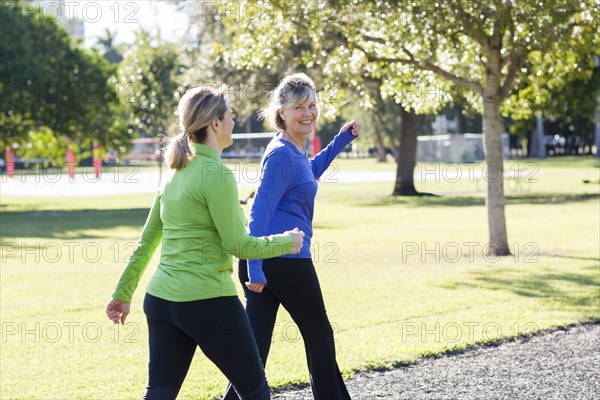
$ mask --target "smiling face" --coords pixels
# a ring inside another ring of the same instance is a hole
[[[305,100],[290,105],[278,111],[285,124],[285,130],[289,133],[293,135],[307,136],[314,132],[316,124],[319,114],[319,110],[314,92],[311,92]]]

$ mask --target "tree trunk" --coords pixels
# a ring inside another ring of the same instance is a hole
[[[543,125],[544,121],[543,116],[539,115],[540,116],[536,116],[536,127],[532,133],[531,137],[531,141],[530,152],[528,153],[528,157],[537,158],[543,158],[546,156],[546,152],[544,140],[544,127]]]
[[[377,161],[380,162],[386,162],[387,160],[387,154],[381,132],[377,129],[375,129],[375,133],[377,145]]]
[[[377,147],[377,161],[380,162],[387,162],[387,152],[385,147],[382,142],[378,142]]]
[[[417,113],[407,111],[402,108],[402,113],[399,136],[400,142],[396,156],[397,168],[397,173],[395,185],[393,193],[394,196],[412,196],[419,195],[414,186],[414,172],[416,164],[417,137],[420,126],[421,118]]]
[[[489,241],[487,254],[491,256],[502,256],[511,254],[508,243],[505,216],[505,203],[503,179],[503,157],[502,134],[504,130],[503,123],[500,112],[500,103],[498,99],[499,96],[489,93],[484,93],[483,97],[484,107],[483,120],[484,148],[486,160],[486,167],[484,173],[484,178],[487,182],[487,190],[486,203],[488,214]]]
[[[600,158],[600,91],[599,89],[596,97],[597,105],[596,112],[595,131],[595,135],[594,140],[596,148],[595,156]],[[591,147],[593,146],[590,146],[590,154],[591,152]]]

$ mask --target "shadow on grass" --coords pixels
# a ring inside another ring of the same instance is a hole
[[[600,262],[600,258],[589,257],[573,256],[564,255],[558,254],[548,254],[548,256],[555,258],[573,259],[577,260],[590,261],[595,261]],[[592,267],[586,267],[583,269],[590,269],[594,267]],[[594,268],[598,269],[598,266]],[[542,255],[544,254],[539,254]]]
[[[498,291],[507,291],[519,296],[543,299],[559,303],[561,307],[573,307],[578,309],[582,306],[594,306],[598,304],[598,296],[589,293],[596,293],[600,283],[598,275],[600,264],[594,264],[582,268],[591,271],[589,274],[572,272],[529,272],[525,270],[503,269],[472,272],[472,278],[465,281],[448,282],[442,285],[443,288],[460,290],[465,289],[484,289]],[[572,286],[577,286],[578,290],[573,290]],[[570,286],[566,289],[561,289],[565,286]]]
[[[43,238],[66,239],[85,239],[100,238],[105,236],[91,234],[84,232],[91,230],[107,230],[119,227],[128,227],[141,229],[150,209],[144,208],[137,209],[113,210],[87,210],[65,211],[8,212],[2,212],[1,219],[0,237],[4,239],[11,238]]]
[[[386,196],[366,201],[359,201],[357,205],[364,206],[375,206],[404,205],[413,207],[436,206],[464,207],[485,205],[485,198],[481,196],[421,196],[411,197]],[[538,194],[516,195],[514,196],[506,195],[506,205],[519,204],[559,204],[581,202],[596,199],[600,199],[600,194],[596,193],[573,194],[555,193],[550,194]]]

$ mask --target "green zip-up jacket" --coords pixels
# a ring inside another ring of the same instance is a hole
[[[169,176],[154,200],[140,238],[118,282],[112,297],[125,302],[130,302],[136,288],[157,247],[162,243],[160,262],[147,288],[149,294],[169,301],[182,302],[237,295],[236,289],[232,279],[233,265],[232,255],[244,259],[270,258],[287,254],[293,245],[292,236],[282,234],[265,237],[251,237],[246,232],[244,215],[239,202],[237,186],[234,175],[224,164],[218,153],[210,147],[202,144],[194,144],[196,155],[186,166]]]

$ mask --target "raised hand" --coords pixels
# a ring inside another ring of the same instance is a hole
[[[348,130],[351,129],[351,133],[355,136],[359,136],[360,134],[360,128],[359,123],[353,120],[349,122],[348,122],[342,126],[341,130],[340,128],[340,133]]]

